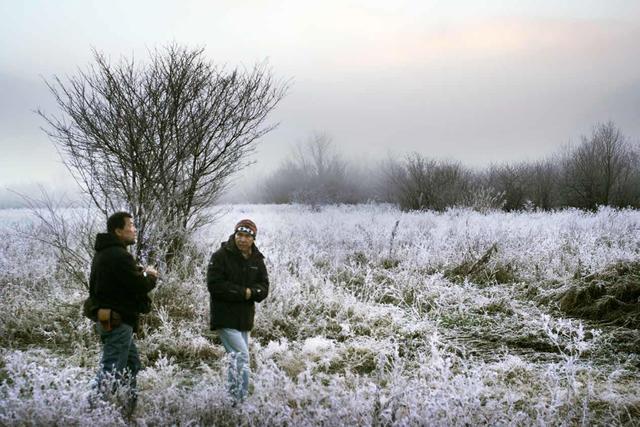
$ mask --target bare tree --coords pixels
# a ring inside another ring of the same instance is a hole
[[[275,203],[286,203],[297,202],[315,206],[330,203],[354,203],[360,201],[361,192],[356,181],[354,169],[340,155],[336,153],[330,136],[324,133],[316,132],[306,141],[297,145],[289,156],[272,175],[265,180],[263,191],[265,201]]]
[[[402,162],[391,159],[386,163],[388,168],[386,172],[388,193],[393,201],[397,203],[404,210],[425,210],[429,208],[428,201],[429,196],[428,192],[429,184],[428,169],[434,167],[436,162],[429,160],[417,153],[412,154],[407,156]]]
[[[612,121],[602,124],[598,124],[594,128],[590,138],[583,136],[580,145],[568,151],[563,162],[563,187],[567,204],[583,208],[593,209],[600,205],[625,206],[634,203],[634,194],[638,191],[633,187],[634,177],[634,164],[638,165],[633,150],[620,130]]]
[[[189,233],[211,220],[208,210],[224,189],[229,177],[248,164],[248,156],[258,139],[275,127],[264,124],[268,114],[286,94],[287,84],[275,81],[265,63],[255,65],[252,70],[236,69],[229,71],[208,61],[201,49],[190,49],[172,45],[164,49],[151,52],[149,62],[141,64],[125,59],[114,65],[102,54],[94,51],[95,64],[64,82],[58,77],[47,83],[63,114],[58,117],[38,111],[48,124],[45,131],[55,142],[62,153],[65,165],[104,215],[124,208],[135,214],[139,230],[138,254],[167,243],[159,252],[168,261],[182,248]]]
[[[443,210],[449,207],[459,205],[463,202],[471,188],[472,179],[470,171],[464,167],[459,162],[431,160],[417,153],[413,153],[405,158],[403,162],[391,161],[387,162],[387,193],[393,196],[403,210],[424,210],[428,209]]]
[[[551,159],[537,161],[526,166],[526,175],[527,189],[526,194],[528,199],[538,208],[548,210],[558,206],[559,201],[558,192],[559,166],[558,162]]]
[[[465,196],[471,191],[472,177],[472,172],[457,161],[439,161],[432,172],[432,179],[431,183],[432,195],[432,208],[438,210],[444,210],[449,207],[460,205]]]
[[[503,194],[504,200],[504,209],[508,211],[517,210],[522,208],[527,200],[526,187],[527,187],[526,176],[526,171],[527,165],[523,163],[513,165],[509,164],[491,165],[487,172],[487,182],[490,187]]]

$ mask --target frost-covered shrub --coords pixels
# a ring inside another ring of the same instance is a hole
[[[121,412],[106,402],[99,402],[93,410],[89,408],[90,379],[92,373],[86,369],[72,366],[45,351],[34,350],[27,352],[3,350],[0,354],[2,358],[0,393],[0,424],[9,426],[14,425],[91,425],[100,426],[125,425]]]

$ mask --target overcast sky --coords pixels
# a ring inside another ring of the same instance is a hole
[[[389,153],[403,154],[414,151],[436,158],[457,159],[470,166],[483,166],[491,163],[538,159],[557,152],[565,143],[576,141],[599,121],[613,120],[633,142],[640,138],[640,1],[634,0],[389,1],[364,0],[286,1],[180,1],[0,0],[0,187],[16,187],[32,181],[61,186],[70,180],[51,142],[39,128],[43,121],[32,112],[39,107],[54,113],[57,109],[42,79],[73,74],[91,62],[91,46],[117,60],[121,55],[145,57],[147,50],[173,42],[192,47],[203,47],[209,59],[232,67],[267,60],[278,78],[292,79],[292,88],[270,119],[282,123],[260,143],[253,171],[273,169],[293,145],[318,130],[329,134],[340,151],[353,158],[381,159]]]

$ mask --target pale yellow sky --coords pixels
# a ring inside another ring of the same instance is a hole
[[[390,149],[400,155],[414,150],[435,158],[453,158],[470,165],[484,165],[494,162],[534,159],[556,152],[560,146],[587,133],[597,121],[614,120],[633,141],[640,138],[640,2],[634,0],[510,1],[206,1],[115,1],[79,0],[13,2],[0,0],[0,15],[5,18],[0,30],[0,149],[0,186],[33,181],[63,183],[66,176],[51,142],[38,128],[43,122],[31,111],[38,107],[55,112],[55,106],[41,79],[68,75],[90,64],[92,46],[116,59],[122,55],[143,58],[148,50],[173,42],[195,47],[203,45],[210,60],[233,67],[267,59],[277,77],[292,80],[291,91],[271,117],[282,124],[259,145],[256,168],[273,169],[294,142],[305,139],[313,130],[329,133],[340,150],[351,156],[384,157]]]

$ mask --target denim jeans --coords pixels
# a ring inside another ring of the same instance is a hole
[[[228,389],[230,394],[235,401],[241,401],[245,399],[248,393],[250,369],[248,344],[249,332],[226,328],[218,329],[218,334],[226,350],[230,357],[230,363],[228,371]]]
[[[108,332],[97,321],[96,326],[103,346],[99,370],[96,377],[94,386],[100,395],[104,396],[115,393],[120,385],[128,386],[126,405],[133,411],[137,401],[136,376],[141,367],[138,351],[133,338],[133,328],[129,325],[124,323]]]

